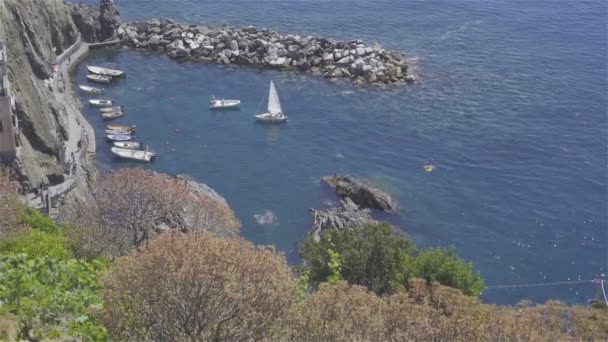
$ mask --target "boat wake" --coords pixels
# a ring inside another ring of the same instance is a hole
[[[274,225],[278,224],[278,219],[276,215],[271,211],[269,210],[264,211],[266,212],[256,214],[255,213],[254,218],[258,224],[263,225]]]

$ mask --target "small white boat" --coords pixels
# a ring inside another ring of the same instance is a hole
[[[209,105],[210,109],[234,109],[239,108],[240,104],[240,100],[229,100],[223,99],[219,100],[214,97],[213,97]]]
[[[273,81],[270,81],[270,87],[269,89],[267,113],[264,113],[255,115],[256,120],[261,122],[270,123],[281,123],[287,121],[287,116],[283,114],[283,113],[279,98],[278,93],[274,84]]]
[[[114,141],[113,144],[116,147],[127,149],[137,149],[141,148],[141,144],[140,142],[130,141]]]
[[[101,117],[104,119],[109,120],[118,118],[123,116],[125,114],[121,112],[110,112],[108,113],[101,113]]]
[[[116,130],[106,129],[105,132],[106,134],[115,135],[133,135],[133,132],[131,131],[120,130]]]
[[[132,136],[128,134],[107,134],[106,137],[108,140],[113,141],[128,141],[132,140]]]
[[[115,155],[122,158],[129,159],[138,160],[142,161],[149,162],[156,156],[156,153],[148,151],[128,149],[116,147],[112,147],[111,152]]]
[[[113,69],[94,66],[88,66],[87,64],[87,69],[90,73],[108,77],[120,77],[125,75],[124,71]]]
[[[109,84],[112,80],[112,78],[111,77],[94,74],[90,74],[86,76],[86,77],[88,81],[102,83]]]
[[[91,106],[100,107],[110,107],[115,105],[114,101],[110,100],[96,99],[92,99],[88,101]]]
[[[115,124],[108,124],[107,126],[106,124],[106,129],[111,130],[115,130],[122,131],[131,132],[135,131],[135,125],[132,126]]]
[[[121,104],[120,106],[116,106],[101,108],[99,109],[101,113],[108,112],[114,112],[118,111],[122,112],[123,111],[123,107]]]
[[[79,85],[79,89],[84,92],[86,93],[93,94],[100,94],[104,93],[104,89],[100,88],[93,87],[84,85]]]

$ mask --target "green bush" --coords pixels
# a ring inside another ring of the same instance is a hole
[[[403,236],[396,235],[388,224],[381,223],[367,225],[356,229],[336,230],[328,230],[322,233],[318,242],[311,237],[306,240],[301,250],[301,255],[305,262],[311,285],[316,288],[320,283],[337,280],[336,271],[345,280],[352,284],[364,286],[379,295],[389,294],[408,284],[409,280],[414,277],[424,278],[429,282],[436,281],[444,285],[460,289],[467,295],[478,296],[485,285],[479,274],[474,272],[471,264],[458,257],[454,252],[435,249],[419,252],[413,244]],[[338,260],[340,267],[335,267]]]
[[[30,258],[34,259],[47,256],[60,260],[66,260],[71,258],[72,254],[69,248],[68,239],[62,234],[58,233],[48,233],[41,231],[31,229],[22,234],[6,241],[0,242],[0,254],[25,254]]]
[[[98,295],[100,288],[97,274],[105,269],[105,265],[95,261],[91,263],[72,259],[68,260],[62,260],[51,257],[31,258],[25,254],[6,254],[0,256],[0,300],[3,304],[3,308],[16,317],[19,324],[19,338],[31,340],[32,339],[55,338],[66,336],[78,337],[85,341],[102,341],[107,339],[105,329],[96,323],[93,314],[93,310],[101,308],[101,302]]]
[[[474,272],[472,263],[468,262],[457,256],[453,250],[429,249],[421,252],[410,260],[406,267],[411,269],[410,274],[415,277],[424,279],[428,282],[436,281],[443,285],[455,288],[462,290],[464,294],[471,296],[479,296],[485,286],[479,272]]]
[[[59,226],[49,216],[45,215],[34,209],[26,208],[21,213],[20,218],[21,222],[27,226],[32,229],[37,230],[48,233],[55,233],[60,230]]]

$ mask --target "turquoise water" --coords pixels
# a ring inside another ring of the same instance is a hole
[[[126,106],[127,116],[118,122],[137,124],[139,139],[159,152],[158,159],[148,167],[162,172],[191,174],[225,196],[243,223],[243,236],[257,243],[273,244],[296,264],[298,244],[305,238],[310,225],[309,208],[320,207],[334,198],[319,183],[320,176],[344,172],[371,179],[390,192],[400,202],[399,214],[388,217],[421,246],[452,246],[480,270],[488,286],[590,279],[597,273],[607,273],[607,125],[606,7],[599,1],[328,1],[163,1],[151,6],[147,0],[116,1],[125,19],[165,16],[192,23],[254,25],[286,32],[366,39],[410,54],[421,84],[384,91],[354,88],[347,82],[335,83],[308,75],[175,62],[161,55],[128,50],[95,52],[86,63],[119,67],[127,72],[127,78],[110,87],[107,95]],[[554,297],[570,302],[585,302],[596,291],[592,283],[566,286],[486,290],[483,297],[487,302],[512,303],[525,298],[539,301]],[[255,125],[252,116],[260,106],[271,78],[276,82],[285,111],[291,120],[284,126]],[[210,96],[242,99],[241,111],[211,113],[206,106]],[[97,135],[99,168],[105,169],[138,165],[113,159],[101,133]],[[272,211],[278,220],[272,224],[259,224],[254,215]],[[100,133],[104,125],[89,107],[85,112]],[[436,172],[426,173],[422,167],[429,162],[437,166]],[[77,79],[84,82],[84,65],[79,68]]]

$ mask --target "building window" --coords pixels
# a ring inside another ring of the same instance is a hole
[[[3,131],[3,124],[1,120],[0,121],[0,133],[4,132]]]

